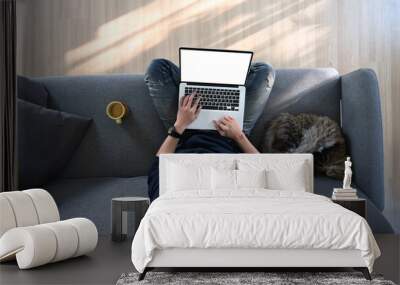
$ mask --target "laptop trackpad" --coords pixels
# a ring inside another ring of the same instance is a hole
[[[239,124],[242,130],[243,127],[241,123],[242,121],[243,123],[243,119],[241,116],[242,112],[234,111],[236,112],[226,112],[207,110],[202,110],[200,113],[198,118],[188,126],[188,129],[206,129],[215,130],[214,122],[212,121],[217,121],[225,116],[230,116],[234,117]]]

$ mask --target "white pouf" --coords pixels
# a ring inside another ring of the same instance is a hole
[[[95,225],[89,220],[85,218],[77,218],[61,221],[59,221],[59,213],[56,205],[53,199],[49,193],[42,189],[31,189],[31,190],[0,193],[0,261],[4,261],[16,258],[18,265],[20,269],[27,269],[45,264],[83,255],[95,249],[98,241],[98,233]]]

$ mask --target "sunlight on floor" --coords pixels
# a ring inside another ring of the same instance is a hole
[[[68,67],[68,74],[101,73],[109,72],[129,63],[151,56],[156,57],[158,49],[185,46],[195,46],[216,48],[247,49],[255,51],[255,59],[259,59],[272,54],[281,59],[290,59],[305,55],[316,47],[316,42],[327,36],[329,32],[328,28],[315,25],[312,21],[322,8],[320,1],[276,2],[258,1],[259,9],[246,9],[247,0],[219,1],[211,0],[204,1],[194,0],[181,1],[177,0],[170,1],[154,0],[98,27],[96,38],[76,48],[69,50],[65,55],[65,62]],[[303,8],[300,13],[292,13],[300,4]],[[310,23],[304,24],[306,18],[311,18]],[[298,23],[301,16],[302,26]]]
[[[84,73],[89,70],[99,72],[105,72],[126,63],[139,54],[155,46],[164,40],[169,36],[170,31],[182,26],[186,25],[195,20],[202,17],[206,17],[209,11],[214,11],[212,15],[218,15],[233,6],[246,0],[226,1],[197,1],[193,0],[185,1],[178,0],[166,7],[165,1],[155,1],[129,13],[109,22],[98,29],[97,38],[92,41],[72,50],[68,51],[65,57],[66,62],[70,68],[68,74],[75,74]]]

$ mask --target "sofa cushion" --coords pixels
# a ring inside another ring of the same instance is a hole
[[[392,227],[382,213],[365,194],[361,189],[357,189],[357,193],[359,197],[367,200],[367,220],[371,228],[374,233],[393,233],[393,229]],[[314,182],[314,193],[316,194],[323,195],[327,197],[331,197],[333,189],[337,187],[342,187],[342,181],[334,179],[324,176],[316,176]],[[354,187],[357,188],[357,186]]]
[[[65,165],[69,160],[85,133],[90,121],[90,119],[75,115],[45,108],[41,106],[19,99],[18,100],[18,147],[19,169],[19,184],[20,188],[24,188],[41,186],[57,174]]]
[[[21,76],[18,76],[17,81],[17,90],[18,98],[22,99],[29,102],[45,107],[47,106],[48,95],[47,91],[42,83],[32,80],[29,78]]]
[[[134,196],[147,197],[147,176],[140,176],[142,177],[122,178],[111,177],[105,178],[89,178],[67,179],[58,179],[43,187],[50,192],[58,205],[60,213],[62,219],[67,219],[75,217],[84,217],[93,221],[96,225],[100,234],[109,234],[111,222],[111,199],[115,197]],[[134,223],[128,223],[128,230],[132,232],[129,227]]]

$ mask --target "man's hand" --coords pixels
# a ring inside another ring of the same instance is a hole
[[[175,122],[174,126],[177,132],[181,134],[182,134],[189,124],[193,122],[198,116],[201,110],[201,106],[199,105],[200,97],[198,97],[194,102],[194,94],[195,96],[194,92],[192,95],[188,96],[183,96],[180,100],[179,105],[176,122]]]
[[[220,135],[230,138],[236,141],[240,140],[244,135],[239,125],[235,119],[233,117],[229,116],[225,116],[218,121],[214,121],[214,124],[216,128]]]

